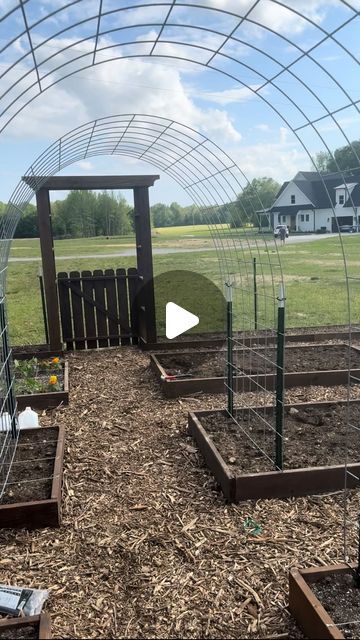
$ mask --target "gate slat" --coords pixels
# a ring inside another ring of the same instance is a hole
[[[68,273],[64,272],[60,272],[57,276],[58,283],[59,305],[60,303],[62,336],[63,340],[66,344],[66,350],[74,350],[74,344],[72,340],[73,333],[71,315],[71,310],[69,290],[65,283],[61,280],[68,280]]]
[[[111,316],[117,318],[117,302],[116,293],[115,274],[113,269],[106,269],[104,272],[107,277],[105,281],[105,285],[107,302],[107,308]],[[109,335],[114,335],[119,333],[119,325],[114,319],[109,316],[108,321]],[[120,340],[117,338],[109,338],[110,346],[117,346],[120,344]]]
[[[75,291],[71,289],[71,297],[74,333],[75,345],[75,349],[80,350],[85,349],[86,345],[84,339],[81,340],[80,338],[84,338],[85,334],[84,327],[84,321],[82,299]],[[70,279],[75,279],[75,285],[81,292],[81,287],[80,272],[76,271],[71,271],[69,275]]]
[[[138,344],[138,317],[137,302],[136,298],[139,288],[138,276],[138,272],[136,268],[129,268],[127,271],[128,276],[130,276],[128,279],[129,302],[130,316],[131,330],[132,336],[132,344]]]
[[[85,331],[84,335],[93,337],[97,335],[96,327],[95,310],[94,306],[85,298],[83,302],[84,306]],[[88,279],[93,276],[92,272],[88,270],[81,271],[82,283],[82,289],[85,296],[89,298],[93,299],[93,281]],[[87,340],[87,349],[96,349],[98,345],[97,340]]]
[[[118,309],[117,313],[121,323],[120,327],[121,345],[130,345],[130,339],[129,335],[131,330],[129,320],[129,300],[126,276],[126,270],[119,268],[116,271],[116,279],[118,299]]]
[[[73,271],[69,273],[64,272],[58,273],[58,286],[63,339],[68,350],[116,346],[120,344],[138,344],[138,312],[136,298],[139,286],[137,268],[131,268],[127,271],[123,269],[117,269],[115,274],[113,269],[86,271]]]
[[[105,308],[105,295],[104,280],[100,277],[104,275],[102,270],[98,269],[99,270],[94,270],[93,274],[95,278],[94,285],[95,300],[101,307]],[[100,310],[101,309],[96,308],[97,330],[98,335],[104,336],[108,334],[107,319],[105,313]],[[109,343],[108,339],[101,338],[98,342],[99,342],[99,347],[108,347]]]

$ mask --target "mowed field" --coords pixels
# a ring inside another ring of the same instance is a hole
[[[222,288],[224,279],[220,266],[226,263],[227,269],[233,273],[236,284],[234,301],[235,311],[235,328],[251,328],[253,320],[253,295],[252,262],[254,255],[257,259],[259,318],[259,325],[272,326],[275,302],[282,271],[286,287],[286,318],[288,327],[346,323],[348,319],[348,291],[345,273],[345,262],[349,279],[352,322],[357,324],[360,313],[360,234],[342,236],[343,247],[338,237],[324,238],[307,243],[294,244],[276,248],[272,240],[265,244],[251,231],[245,240],[243,232],[231,233],[224,227],[222,233],[224,251],[215,251],[211,232],[203,226],[160,229],[153,232],[153,248],[177,249],[177,253],[154,254],[154,269],[155,275],[174,270],[188,270],[202,274]],[[17,259],[9,264],[7,290],[8,311],[12,344],[38,343],[44,341],[44,333],[38,277],[40,262],[39,240],[25,239],[13,241],[11,256]],[[134,237],[91,238],[56,241],[57,271],[87,270],[136,266],[136,256],[117,256],[117,252],[134,249]],[[207,327],[209,331],[220,330],[222,326],[211,299],[207,299],[204,311],[208,320]],[[160,312],[167,301],[172,299],[173,291],[169,279],[169,290],[158,291],[157,304]],[[187,293],[191,302],[191,292],[187,292],[184,282],[184,301]],[[36,258],[30,262],[22,261],[27,258]],[[347,259],[344,263],[343,251]],[[159,326],[161,333],[165,327]]]
[[[55,240],[55,251],[58,256],[70,256],[82,254],[116,254],[117,252],[135,247],[135,235],[129,235],[127,236],[113,236],[108,238],[103,236],[91,238],[82,238],[59,240]],[[166,227],[152,230],[152,242],[154,247],[164,248],[168,247],[179,248],[191,248],[192,244],[194,246],[210,247],[213,244],[211,234],[211,230],[205,225],[196,225],[192,226]],[[19,258],[40,257],[39,239],[24,239],[18,239],[13,242],[11,254],[12,258]],[[217,225],[222,232],[226,234],[229,225]]]

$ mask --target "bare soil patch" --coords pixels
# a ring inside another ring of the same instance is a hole
[[[339,345],[292,346],[285,349],[285,372],[317,371],[347,369],[349,360],[348,346]],[[223,377],[225,373],[227,353],[223,350],[209,352],[157,354],[157,358],[168,375],[187,374],[191,377]],[[276,350],[272,346],[265,348],[259,347],[255,350],[245,349],[234,350],[234,363],[237,368],[238,375],[245,374],[268,374],[273,373],[276,367]],[[351,368],[360,368],[360,352],[351,349]]]
[[[340,624],[340,629],[346,638],[352,639],[360,637],[359,609],[360,605],[360,589],[356,587],[351,573],[334,574],[311,584],[311,589],[329,614],[335,624]],[[345,624],[350,622],[357,622],[357,624]]]
[[[49,499],[51,496],[52,480],[57,443],[53,436],[49,437],[46,430],[43,432],[32,429],[20,432],[18,444],[6,489],[2,501],[5,504]]]
[[[26,626],[16,627],[11,627],[4,630],[0,629],[0,639],[13,640],[34,640],[39,637],[38,624],[30,624]]]
[[[326,408],[305,407],[292,415],[286,411],[284,423],[284,469],[289,469],[341,464],[344,460],[346,452],[345,440],[347,411],[347,406],[334,404]],[[270,461],[274,459],[275,447],[275,422],[273,414],[261,410],[256,413],[246,409],[237,413],[237,424],[224,414],[216,412],[201,417],[201,423],[211,438],[224,460],[236,472],[250,473],[275,470]],[[360,431],[349,428],[348,441],[348,462],[358,462],[360,454]],[[360,417],[360,405],[350,407],[350,419],[352,424],[357,424]],[[269,461],[261,450],[271,459]]]

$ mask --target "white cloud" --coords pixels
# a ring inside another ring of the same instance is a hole
[[[280,142],[281,144],[285,144],[287,141],[289,130],[284,127],[280,127],[280,131],[279,129],[280,135]]]
[[[264,123],[260,123],[256,125],[255,126],[254,128],[263,132],[269,132],[270,130],[270,128],[268,124]]]
[[[249,180],[260,175],[274,178],[281,183],[286,180],[290,179],[300,170],[307,170],[310,165],[310,159],[306,152],[294,138],[289,139],[288,132],[284,127],[280,127],[278,131],[278,139],[273,142],[260,143],[252,145],[238,145],[228,152]]]
[[[91,120],[117,113],[142,113],[155,114],[174,119],[219,140],[241,140],[241,135],[225,110],[197,106],[185,84],[181,72],[174,67],[170,74],[168,66],[155,61],[136,59],[124,59],[120,61],[110,61],[92,68],[83,70],[50,88],[20,113],[6,131],[7,136],[30,138],[58,138],[72,128]],[[50,62],[45,63],[41,73],[46,71],[50,74],[42,82],[44,87],[58,81],[64,73],[64,69],[56,70],[58,65],[70,62],[66,68],[67,72],[79,70],[84,63],[84,59],[74,62],[74,56],[83,53],[89,56],[85,60],[90,62],[93,44],[89,43],[82,43],[81,48],[74,47],[60,53]],[[227,98],[215,93],[215,103],[224,104],[236,95],[230,92]],[[72,40],[65,39],[56,46],[68,46]]]
[[[326,11],[337,4],[337,0],[284,0],[282,5],[271,2],[271,0],[261,0],[249,14],[249,19],[257,21],[260,25],[270,28],[278,32],[299,33],[305,30],[307,25],[305,18],[308,18],[319,25],[324,19]],[[198,0],[201,5],[232,12],[238,15],[242,16],[246,14],[253,4],[253,0]],[[301,16],[293,12],[295,9]],[[257,35],[261,35],[260,31]]]
[[[84,171],[90,171],[94,169],[94,163],[88,160],[83,160],[76,163],[73,166],[78,168]]]
[[[206,92],[198,93],[197,96],[202,99],[222,105],[225,105],[233,103],[240,103],[248,100],[255,97],[255,95],[252,90],[256,90],[260,85],[250,85],[250,88],[244,87],[239,87],[226,90],[219,92]],[[196,96],[196,93],[192,94]]]

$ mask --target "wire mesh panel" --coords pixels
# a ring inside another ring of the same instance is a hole
[[[19,432],[16,414],[16,403],[14,389],[14,378],[11,355],[11,352],[8,341],[8,327],[6,319],[5,304],[4,296],[0,300],[0,373],[1,395],[0,432],[0,499],[2,498],[6,485],[15,453]]]
[[[258,0],[243,3],[193,0],[137,3],[129,0],[120,5],[109,2],[72,1],[54,6],[14,0],[3,12],[0,24],[1,60],[0,131],[4,131],[39,95],[43,101],[47,90],[82,70],[98,68],[107,62],[133,58],[170,59],[173,66],[188,63],[194,68],[201,67],[234,84],[236,89],[247,92],[280,122],[285,136],[289,132],[306,167],[297,180],[311,184],[307,193],[310,208],[316,195],[322,202],[335,233],[343,223],[340,207],[346,202],[351,225],[359,226],[357,195],[360,179],[360,145],[351,141],[348,122],[358,123],[360,98],[356,80],[359,72],[358,40],[359,12],[358,2],[341,0],[329,3]],[[165,172],[179,184],[202,210],[209,223],[215,246],[218,252],[221,284],[232,292],[229,298],[228,352],[223,362],[234,404],[227,409],[238,422],[240,403],[245,424],[241,425],[249,438],[251,419],[264,428],[262,436],[253,444],[280,469],[276,445],[280,438],[281,378],[284,371],[281,308],[286,318],[294,303],[289,294],[292,279],[278,253],[265,235],[246,232],[240,235],[235,224],[238,217],[260,220],[265,208],[260,198],[249,203],[245,210],[236,196],[250,183],[245,174],[227,154],[204,135],[173,120],[146,115],[125,114],[91,121],[64,135],[41,154],[26,175],[49,176],[80,160],[93,156],[114,155],[140,159]],[[350,326],[350,339],[359,325],[360,310],[358,265],[355,258],[356,242],[339,235],[338,247],[344,277],[328,285],[329,305],[335,296],[341,296],[343,322]],[[41,179],[37,184],[19,183],[10,200],[1,231],[1,283],[4,289],[9,246],[19,215],[41,184]],[[259,405],[271,402],[275,409],[273,422],[260,409],[255,414],[244,394],[250,379],[256,390]],[[3,355],[4,398],[11,417],[12,411],[7,400],[11,384],[7,355]],[[343,435],[347,451],[350,433],[360,427],[349,412]],[[345,486],[344,532],[345,546],[347,530],[354,532],[353,519],[347,520],[347,491]],[[223,229],[219,223],[220,211],[226,207],[231,229]],[[261,331],[262,345],[257,335],[252,336],[250,344],[245,344],[241,332]],[[347,148],[347,158],[331,153],[335,146]],[[342,185],[346,201],[339,203],[336,192]],[[305,217],[311,214],[296,211],[297,225]],[[349,378],[348,397],[358,380]],[[268,372],[273,372],[275,384],[267,384]],[[274,211],[278,221],[286,212]],[[3,442],[11,442],[6,430]],[[330,57],[327,49],[329,42],[333,48]],[[314,306],[319,306],[319,296],[314,298]]]

